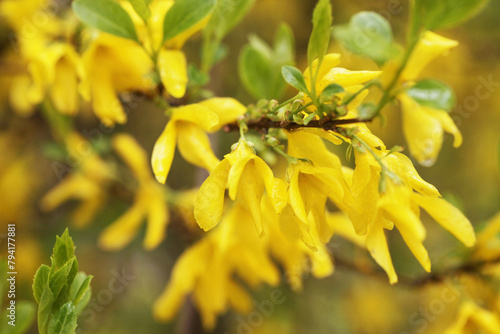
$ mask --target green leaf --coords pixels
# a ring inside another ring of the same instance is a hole
[[[38,310],[38,326],[39,334],[47,334],[47,329],[51,315],[52,311],[52,306],[54,299],[54,297],[49,286],[49,283],[47,282],[44,287],[40,300]]]
[[[303,76],[299,69],[296,68],[292,66],[291,66],[286,65],[282,67],[282,75],[285,81],[292,86],[300,91],[304,92],[309,95],[310,95],[309,91],[308,90]]]
[[[85,294],[90,288],[90,283],[93,278],[93,276],[89,275],[90,276],[86,276],[84,280],[82,281],[76,294],[73,299],[74,304],[77,305],[81,302],[82,299]]]
[[[215,0],[177,0],[165,15],[163,29],[163,40],[164,42],[180,34],[195,25],[209,15],[213,11],[215,4]]]
[[[488,2],[488,0],[420,0],[416,0],[416,7],[418,11],[418,15],[422,18],[423,25],[425,29],[432,30],[445,27],[451,27],[469,19],[476,15],[479,11],[483,9]]]
[[[55,296],[55,299],[53,307],[57,309],[58,308],[60,307],[69,300],[70,290],[71,285],[75,277],[78,272],[78,263],[76,257],[74,257],[72,261],[68,262],[67,264],[69,268],[68,274],[65,282],[57,297],[54,291],[53,292]]]
[[[238,64],[238,68],[240,79],[246,89],[255,99],[268,98],[267,79],[269,77],[270,65],[270,59],[254,48],[248,45],[241,50]]]
[[[375,61],[378,65],[382,65],[389,60],[395,58],[400,52],[399,47],[394,43],[392,31],[390,24],[386,19],[377,13],[364,11],[357,14],[352,17],[348,25],[334,27],[333,34],[336,39],[342,42],[345,47],[352,52],[369,58]]]
[[[224,36],[240,22],[248,12],[254,4],[255,0],[217,0],[211,19],[203,30],[202,64],[202,68],[206,71],[218,62],[216,55]]]
[[[324,88],[320,96],[320,97],[323,101],[327,101],[331,100],[334,96],[335,95],[341,93],[345,91],[343,87],[337,84],[333,83]]]
[[[55,272],[52,277],[49,277],[49,285],[55,300],[59,295],[59,294],[67,282],[68,281],[68,277],[73,267],[76,260],[76,257],[71,260],[72,261],[67,262],[64,266]]]
[[[133,7],[135,12],[140,16],[143,21],[147,24],[147,21],[151,15],[151,12],[149,7],[147,3],[143,0],[128,0],[128,1],[132,6]]]
[[[357,108],[358,110],[358,118],[361,120],[369,120],[373,118],[376,114],[377,107],[374,103],[370,102],[367,102],[362,104]]]
[[[139,42],[135,28],[131,18],[128,14],[117,2],[109,0],[75,0],[72,4],[72,8],[76,16],[83,22],[90,26],[98,29],[104,32]]]
[[[309,41],[307,53],[309,67],[312,63],[316,58],[319,58],[319,64],[321,64],[322,60],[328,49],[330,37],[330,32],[332,21],[331,6],[329,0],[320,0],[315,7],[313,14],[313,29]]]
[[[425,79],[418,82],[412,87],[407,90],[407,94],[420,104],[426,106],[450,112],[454,105],[455,105],[456,99],[452,89],[445,83],[441,81],[433,79]]]
[[[74,334],[77,326],[77,317],[75,307],[72,302],[67,302],[56,312],[50,321],[48,327],[48,333],[53,334]]]
[[[44,288],[49,278],[50,267],[47,267],[49,266],[42,264],[38,269],[35,274],[32,287],[34,296],[36,302],[39,303]]]
[[[307,126],[310,122],[311,121],[316,118],[316,113],[312,113],[310,114],[303,119],[303,124]]]
[[[56,236],[56,241],[53,250],[52,259],[53,257],[57,270],[63,266],[70,260],[74,257],[74,251],[75,247],[72,239],[69,234],[67,227],[61,237]],[[107,1],[109,0],[104,0]]]
[[[189,64],[188,67],[188,73],[189,83],[193,85],[194,86],[201,87],[207,84],[208,83],[210,78],[208,74],[200,71],[194,64]]]

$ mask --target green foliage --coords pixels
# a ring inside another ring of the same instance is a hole
[[[135,12],[140,16],[142,20],[146,23],[150,16],[151,16],[151,12],[149,7],[147,3],[143,0],[128,0],[128,1],[132,6],[133,7]]]
[[[305,80],[300,70],[292,66],[283,66],[282,69],[282,75],[286,82],[292,86],[293,87],[309,95],[310,95],[306,85]]]
[[[138,39],[135,27],[129,15],[117,2],[109,0],[75,0],[72,4],[73,11],[80,20],[88,25],[110,34],[133,40],[138,42]]]
[[[394,43],[392,29],[388,21],[383,17],[377,13],[365,11],[357,14],[352,17],[348,25],[339,26],[334,28],[333,33],[335,38],[341,42],[347,49],[356,54],[370,58],[380,66],[389,60],[394,58],[399,54],[400,48]]]
[[[432,0],[416,0],[415,5],[416,14],[421,18],[423,28],[430,30],[446,27],[452,27],[473,17],[488,3],[488,0],[442,0],[438,1]]]
[[[244,18],[255,2],[255,0],[219,0],[216,3],[211,19],[203,31],[203,69],[207,70],[217,62],[216,54],[225,35],[230,31]]]
[[[35,303],[28,301],[16,301],[15,307],[16,311],[15,326],[10,325],[7,323],[11,320],[7,317],[10,311],[6,309],[11,305],[1,305],[0,319],[3,319],[0,323],[0,333],[5,334],[22,334],[27,332],[35,319],[36,310]],[[7,275],[8,269],[7,264],[7,260],[2,260],[0,263],[0,295],[2,298],[7,295],[8,286]]]
[[[372,102],[365,102],[367,103],[362,103],[358,108],[358,118],[361,120],[369,120],[376,116],[377,110],[377,106]]]
[[[412,87],[407,90],[407,94],[420,104],[426,106],[450,112],[454,105],[455,105],[456,99],[452,89],[445,83],[441,81],[433,79],[425,79],[420,81],[419,81]]]
[[[277,99],[282,96],[286,88],[286,84],[281,75],[281,68],[285,65],[289,65],[294,63],[294,39],[290,28],[286,25],[282,24],[275,35],[273,48],[256,36],[251,36],[249,44],[244,47],[240,54],[238,67],[240,79],[246,89],[253,98],[260,99]]]
[[[38,329],[40,334],[70,334],[74,333],[77,325],[77,318],[90,299],[91,292],[90,283],[92,276],[88,276],[82,272],[78,272],[78,263],[74,252],[75,247],[67,228],[61,237],[57,236],[51,259],[51,268],[46,265],[41,265],[34,276],[33,285],[33,291],[34,297],[38,305]]]
[[[211,14],[215,6],[215,0],[177,0],[165,15],[163,29],[163,41],[166,41],[184,32],[198,23]]]
[[[320,0],[315,7],[313,15],[313,29],[309,41],[307,53],[309,67],[312,63],[317,57],[320,65],[328,49],[330,38],[330,33],[332,22],[331,6],[329,0]]]
[[[341,93],[345,91],[343,87],[337,84],[333,83],[324,88],[320,95],[321,102],[322,101],[328,101],[332,99],[335,95]]]

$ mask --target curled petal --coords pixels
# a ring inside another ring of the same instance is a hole
[[[219,160],[214,154],[210,145],[209,139],[205,132],[198,126],[188,122],[178,122],[177,126],[178,138],[178,147],[179,151],[186,161],[190,162],[192,164],[206,169],[210,172],[213,171],[219,162]]]

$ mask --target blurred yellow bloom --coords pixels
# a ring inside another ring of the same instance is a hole
[[[497,236],[500,231],[500,213],[498,213],[489,221],[484,229],[478,233],[477,240],[477,245],[473,256],[479,260],[484,260],[486,261],[495,259],[500,257],[500,238]]]
[[[107,250],[119,250],[126,246],[137,234],[140,226],[145,217],[147,218],[147,226],[146,235],[143,244],[146,249],[150,250],[158,246],[165,237],[166,226],[169,220],[168,208],[166,202],[166,197],[164,188],[155,181],[150,170],[146,153],[131,136],[123,134],[124,135],[116,135],[113,139],[113,145],[115,149],[131,170],[136,178],[139,182],[139,186],[136,192],[134,203],[128,211],[115,221],[103,231],[99,239],[99,243],[101,247]]]
[[[212,151],[209,140],[206,132],[214,132],[220,129],[224,125],[235,120],[240,116],[246,112],[246,108],[239,102],[231,98],[212,98],[201,102],[173,109],[171,118],[156,143],[152,155],[152,164],[154,173],[158,182],[165,183],[171,166],[175,151],[176,144],[181,154],[188,162],[211,171],[216,167],[219,161]]]
[[[153,82],[148,76],[153,67],[152,61],[142,48],[133,41],[104,33],[98,33],[97,37],[91,41],[89,46],[82,55],[86,77],[81,86],[81,93],[87,99],[91,99],[93,109],[97,117],[107,126],[111,126],[116,123],[124,124],[128,118],[117,96],[118,93],[134,90],[141,91],[147,91],[154,88]]]
[[[110,181],[113,179],[113,169],[96,154],[91,148],[91,144],[77,133],[70,133],[65,140],[65,144],[72,159],[75,163],[76,170],[71,174],[66,177],[57,185],[41,198],[40,206],[43,211],[51,211],[65,202],[71,199],[77,199],[82,202],[78,208],[73,212],[72,219],[73,223],[78,227],[82,227],[88,224],[103,205],[107,198],[107,194],[106,190]]]
[[[481,333],[490,334],[495,334],[500,332],[500,319],[497,314],[483,308],[470,300],[466,300],[460,307],[456,321],[443,333],[446,334],[470,334],[478,332],[472,328],[480,329]],[[475,327],[471,327],[472,323]]]
[[[194,214],[199,226],[206,232],[216,226],[221,219],[224,207],[224,196],[227,183],[229,198],[236,201],[250,213],[255,223],[259,235],[264,232],[260,207],[264,190],[273,201],[277,212],[281,211],[286,202],[285,187],[283,183],[274,178],[272,170],[262,159],[255,154],[253,150],[244,140],[239,140],[236,148],[221,161],[201,186],[195,201]]]
[[[271,285],[277,285],[279,281],[279,272],[271,261],[263,239],[259,237],[255,230],[253,220],[247,210],[239,205],[235,205],[224,217],[220,225],[206,236],[188,249],[178,260],[173,270],[171,280],[166,288],[154,305],[154,314],[157,319],[163,321],[170,321],[179,310],[185,297],[191,292],[195,304],[200,311],[204,327],[211,330],[215,327],[217,315],[227,311],[229,305],[241,313],[248,313],[252,308],[252,299],[235,278],[235,274],[249,285],[254,286],[264,282]]]

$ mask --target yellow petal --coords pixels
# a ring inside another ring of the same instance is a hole
[[[72,213],[72,221],[76,228],[82,228],[86,227],[89,223],[95,216],[98,211],[103,205],[105,202],[105,195],[94,195],[83,202],[79,205],[77,209]]]
[[[442,226],[468,247],[472,247],[476,241],[474,230],[469,220],[455,207],[444,199],[424,196],[413,194],[413,200],[426,211]]]
[[[215,132],[219,130],[223,125],[236,121],[238,117],[246,113],[247,109],[243,104],[232,98],[220,98],[216,97],[205,100],[199,103],[199,104],[207,107],[218,116],[219,120],[218,124],[209,129],[210,132]]]
[[[307,222],[307,215],[306,210],[302,196],[300,192],[299,179],[299,172],[297,169],[290,178],[289,195],[290,203],[294,211],[298,218],[304,222]]]
[[[55,76],[54,81],[50,92],[52,101],[54,102],[54,105],[59,112],[69,115],[76,115],[78,104],[78,80],[74,62],[70,62],[69,57],[63,57],[56,63]]]
[[[256,225],[257,231],[260,235],[263,233],[264,229],[262,221],[261,208],[261,202],[264,190],[264,183],[258,169],[255,166],[255,161],[251,160],[245,167],[241,176],[238,186],[237,200],[242,206],[246,208],[251,215]]]
[[[219,123],[219,117],[212,110],[205,106],[199,103],[179,107],[174,109],[173,110],[171,121],[177,121],[181,120],[193,123],[199,126],[203,129],[208,132],[215,126]]]
[[[155,248],[164,240],[166,232],[166,227],[169,221],[169,215],[168,208],[166,204],[166,199],[162,196],[163,190],[157,183],[153,183],[151,187],[158,189],[151,194],[155,196],[150,196],[148,200],[148,219],[146,233],[143,245],[145,249],[150,250]]]
[[[127,118],[114,89],[111,78],[105,69],[101,71],[97,70],[93,74],[93,79],[91,84],[92,106],[97,117],[107,126],[111,126],[115,123],[122,124],[126,122]]]
[[[153,171],[158,182],[164,184],[166,181],[171,166],[175,151],[176,139],[176,133],[175,122],[171,120],[167,125],[162,133],[156,142],[153,151],[151,160]]]
[[[328,150],[322,139],[317,135],[309,133],[305,131],[293,131],[287,132],[288,144],[288,154],[294,157],[310,159],[315,167],[316,166],[334,168],[341,168],[341,162],[337,155]]]
[[[192,164],[206,169],[210,172],[213,171],[219,162],[219,160],[214,154],[210,145],[209,139],[205,132],[200,127],[189,122],[177,122],[178,143],[177,146],[184,159]]]
[[[138,180],[144,181],[148,180],[151,176],[150,168],[147,160],[147,156],[144,150],[137,142],[133,137],[127,134],[118,134],[113,137],[112,142],[113,147],[128,166],[133,172]]]
[[[320,79],[324,77],[329,71],[340,63],[340,54],[335,53],[331,53],[324,56],[321,66],[318,72],[317,78]],[[310,88],[311,84],[310,74],[311,72],[308,66],[303,74],[306,83],[308,88]],[[315,59],[312,64],[312,71],[314,74],[317,69],[318,59]]]
[[[401,75],[402,81],[415,80],[427,65],[434,59],[439,56],[444,54],[452,48],[457,46],[458,42],[441,36],[429,31],[425,31],[422,35],[418,43],[410,57],[404,70]]]
[[[329,70],[321,80],[318,86],[318,91],[321,92],[324,88],[333,83],[339,84],[344,87],[361,84],[376,78],[382,73],[379,71],[350,71],[346,69],[336,67]]]
[[[183,32],[180,34],[166,41],[164,46],[167,48],[172,49],[181,49],[186,41],[194,34],[204,28],[210,19],[211,15],[212,14],[209,14],[188,29]]]
[[[40,206],[43,211],[51,211],[53,210],[64,202],[71,199],[84,199],[91,198],[98,195],[100,193],[100,189],[99,185],[79,174],[72,174],[66,178],[46,194],[43,197],[40,202]]]
[[[109,226],[102,231],[99,237],[99,244],[101,248],[110,251],[117,251],[129,244],[136,235],[144,217],[144,212],[142,207],[136,203],[132,207]]]
[[[228,298],[231,305],[237,312],[242,313],[249,313],[253,309],[252,300],[248,293],[245,290],[232,280],[230,280],[228,284]]]
[[[225,191],[230,165],[228,161],[223,159],[201,186],[195,200],[194,213],[195,218],[198,224],[203,230],[208,231],[217,225],[222,217]]]
[[[241,177],[246,165],[256,157],[252,155],[248,155],[250,156],[245,156],[233,163],[229,172],[228,177],[228,194],[230,198],[234,201],[236,197],[238,190],[238,185],[240,181]]]
[[[12,106],[17,113],[22,116],[30,116],[34,110],[34,106],[26,97],[27,92],[31,86],[31,82],[30,78],[26,75],[17,76],[13,79],[10,90],[9,101]]]
[[[361,236],[357,235],[353,227],[352,223],[346,214],[341,212],[332,213],[328,212],[327,217],[328,224],[332,227],[335,235],[338,235],[348,240],[356,245],[361,248],[366,248],[366,236]]]
[[[390,283],[393,284],[397,283],[398,279],[397,275],[394,268],[388,246],[384,230],[379,223],[374,223],[368,231],[366,238],[366,246],[368,250],[373,258],[384,270],[387,274],[389,278]]]
[[[169,94],[176,98],[179,98],[183,97],[186,91],[186,86],[188,81],[187,70],[187,65],[185,56],[182,51],[174,50],[168,50],[162,48],[158,55],[158,67],[162,83]]]

